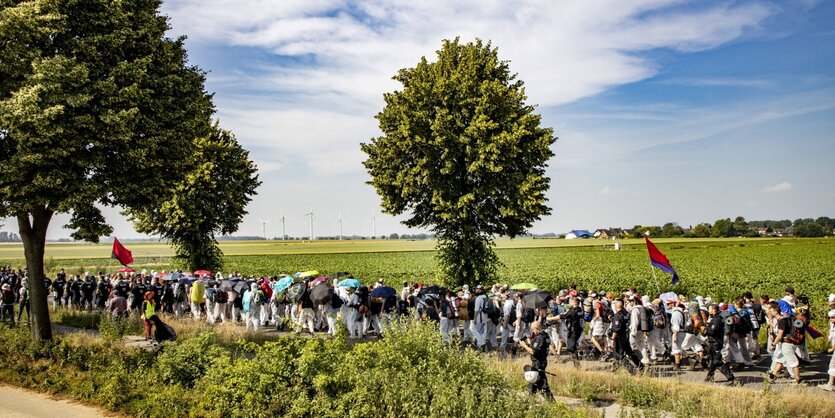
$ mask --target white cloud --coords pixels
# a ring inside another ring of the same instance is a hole
[[[600,194],[603,196],[621,195],[625,192],[625,188],[615,188],[608,186],[606,186],[601,189]]]
[[[786,192],[792,189],[793,186],[790,182],[784,181],[771,186],[769,186],[762,189],[762,192],[767,193],[777,193]]]
[[[401,68],[414,66],[422,55],[432,59],[442,39],[460,35],[465,42],[477,37],[492,41],[499,49],[500,58],[511,60],[511,68],[525,83],[530,102],[546,106],[559,105],[602,92],[608,88],[649,78],[660,71],[657,64],[639,53],[661,47],[684,52],[708,49],[736,39],[753,30],[774,11],[767,6],[755,3],[710,5],[686,4],[679,0],[561,2],[474,0],[451,3],[437,0],[415,2],[330,0],[280,1],[258,0],[174,0],[164,3],[163,12],[171,16],[172,32],[186,34],[198,44],[255,48],[272,54],[277,60],[233,63],[227,73],[211,72],[208,80],[222,88],[216,99],[224,126],[234,131],[245,145],[253,143],[274,148],[275,152],[310,162],[326,157],[339,158],[339,172],[362,172],[357,145],[378,131],[373,115],[383,107],[382,94],[400,87],[390,78]]]

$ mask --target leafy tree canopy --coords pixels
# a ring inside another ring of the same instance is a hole
[[[464,44],[457,39],[444,41],[435,61],[430,63],[424,56],[415,67],[400,70],[394,79],[402,84],[403,89],[383,95],[387,106],[376,116],[383,134],[360,146],[368,157],[364,164],[381,199],[384,210],[393,215],[410,214],[403,224],[412,227],[431,228],[439,240],[439,259],[453,282],[460,283],[491,279],[499,262],[492,250],[492,237],[499,235],[513,237],[525,233],[535,220],[550,213],[545,195],[550,183],[544,171],[553,154],[549,147],[556,141],[552,129],[540,127],[540,116],[534,113],[534,106],[527,104],[523,83],[510,72],[508,62],[499,59],[497,49],[480,41]]]
[[[176,167],[196,152],[195,138],[209,137],[213,108],[211,96],[204,91],[204,72],[188,64],[182,39],[166,38],[167,18],[158,14],[159,0],[0,0],[0,143],[0,216],[17,218],[32,286],[33,335],[46,339],[51,337],[43,278],[43,254],[46,231],[54,213],[71,213],[69,227],[76,239],[93,241],[112,232],[98,207],[109,206],[136,208],[151,206],[187,175]]]

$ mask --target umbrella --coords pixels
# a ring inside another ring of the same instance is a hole
[[[207,281],[207,286],[213,287],[220,283],[219,282],[213,279],[211,279]]]
[[[526,308],[527,307],[536,309],[546,307],[548,306],[548,301],[553,297],[549,292],[541,291],[534,291],[526,293],[522,296],[522,300]]]
[[[323,277],[319,277],[310,282],[310,286],[315,285],[322,282],[328,281],[330,278],[331,277],[324,276]]]
[[[178,281],[179,284],[190,285],[193,283],[193,279],[188,277],[181,277]]]
[[[132,268],[130,267],[123,267],[119,269],[118,268],[117,272],[124,273],[131,273],[136,271]]]
[[[509,288],[512,290],[534,290],[539,288],[536,284],[525,282],[527,283],[519,283],[514,285]]]
[[[177,281],[185,277],[182,273],[178,272],[170,272],[172,273],[168,273],[163,276],[163,280],[168,281]]]
[[[423,288],[420,293],[426,295],[445,295],[448,291],[448,289],[435,285],[434,285]]]
[[[273,290],[277,292],[279,292],[285,290],[289,287],[294,283],[294,279],[291,277],[284,277],[280,279],[279,279],[274,286]]]
[[[331,301],[334,296],[334,288],[327,284],[319,284],[310,289],[310,298],[314,305],[322,305],[326,304]]]
[[[287,295],[290,300],[294,303],[298,302],[299,299],[303,296],[307,289],[304,283],[296,283],[287,290]]]
[[[234,287],[235,283],[231,280],[226,279],[228,280],[221,280],[219,290],[224,291],[235,291]]]
[[[383,286],[385,287],[379,287],[372,290],[369,297],[380,298],[385,299],[396,295],[396,290],[393,288]]]
[[[198,276],[209,275],[209,277],[212,273],[210,271],[206,270],[198,270],[192,273],[196,276]]]
[[[300,278],[315,277],[319,276],[319,272],[317,271],[306,271],[304,272],[297,272],[293,277]]]
[[[358,280],[354,279],[346,279],[338,283],[339,288],[340,287],[347,287],[358,288],[362,285],[361,284]]]
[[[666,313],[671,313],[672,311],[671,309],[667,308],[667,300],[673,299],[674,300],[678,300],[678,296],[673,292],[668,292],[660,295],[659,297],[661,301],[661,306],[664,307]]]
[[[240,294],[244,292],[249,289],[249,287],[246,282],[245,282],[241,280],[233,280],[233,291],[234,291]]]

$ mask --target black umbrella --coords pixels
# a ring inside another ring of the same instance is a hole
[[[191,278],[185,277],[183,277],[178,280],[179,285],[180,284],[187,285],[191,285],[192,283],[192,282]]]
[[[381,298],[385,299],[396,295],[396,290],[393,288],[384,286],[376,288],[371,291],[370,296],[376,298]]]
[[[245,292],[249,287],[246,282],[239,280],[233,280],[233,291],[234,291],[240,294],[241,293]]]
[[[287,296],[293,303],[297,303],[299,299],[303,296],[306,290],[306,283],[296,283],[287,289]]]
[[[221,280],[219,290],[224,291],[235,291],[234,286],[235,286],[235,282],[227,279],[228,280]]]
[[[310,298],[314,305],[322,305],[326,304],[330,302],[334,296],[334,291],[333,287],[325,283],[320,283],[312,288],[309,292],[310,292]]]
[[[448,291],[447,289],[436,285],[432,285],[422,289],[420,294],[427,295],[445,295]]]
[[[522,300],[526,308],[532,308],[537,309],[540,308],[547,307],[550,299],[552,299],[552,295],[548,292],[544,291],[532,291],[527,293],[522,296]]]

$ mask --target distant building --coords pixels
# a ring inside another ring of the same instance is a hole
[[[587,230],[573,230],[566,234],[565,239],[592,238],[593,234]]]
[[[620,228],[611,228],[607,229],[599,229],[594,232],[593,237],[600,239],[611,239],[620,238],[624,237],[624,230]]]

